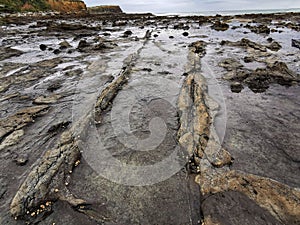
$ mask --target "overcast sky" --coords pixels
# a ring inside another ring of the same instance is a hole
[[[150,12],[157,13],[180,12],[196,12],[207,11],[230,10],[253,9],[275,9],[300,8],[300,0],[129,0],[84,0],[88,6],[103,5],[120,5],[124,12]]]

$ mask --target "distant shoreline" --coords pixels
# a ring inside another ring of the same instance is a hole
[[[130,19],[144,17],[160,18],[167,17],[179,17],[183,18],[194,17],[235,17],[250,18],[255,17],[260,15],[264,16],[293,14],[300,14],[300,8],[288,9],[281,9],[259,10],[242,10],[220,11],[192,12],[172,13],[162,13],[140,12],[138,13],[122,11],[122,9],[118,6],[112,6],[117,8],[117,9],[109,11],[110,10],[96,13],[91,12],[89,9],[98,8],[96,7],[87,7],[87,10],[83,12],[57,12],[59,11],[22,12],[6,13],[0,12],[0,18],[10,17],[23,18],[30,18],[37,17],[35,18],[58,17],[72,17],[76,18],[93,17],[97,17],[101,18],[104,17],[109,20],[124,19]],[[100,8],[102,7],[98,6]]]
[[[300,8],[291,8],[287,9],[274,9],[254,10],[234,10],[214,11],[207,11],[191,12],[187,12],[167,13],[153,13],[157,16],[171,16],[175,15],[182,16],[214,16],[218,14],[223,16],[232,15],[232,16],[236,15],[255,14],[264,14],[283,13],[292,13],[292,12],[296,13],[300,12]]]

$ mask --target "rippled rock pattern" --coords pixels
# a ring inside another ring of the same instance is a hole
[[[223,225],[242,224],[300,224],[300,186],[299,177],[300,159],[299,144],[300,136],[299,117],[300,113],[299,90],[300,59],[297,38],[299,34],[299,14],[254,15],[203,17],[159,17],[149,14],[127,14],[108,8],[119,13],[74,15],[34,15],[30,17],[20,17],[13,15],[1,17],[0,56],[0,224],[12,225],[21,224],[73,224],[77,225],[116,224],[219,224]],[[64,2],[66,9],[74,5]]]

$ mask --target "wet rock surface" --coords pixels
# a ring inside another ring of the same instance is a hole
[[[254,201],[250,200],[247,196],[236,191],[226,191],[228,192],[219,193],[214,195],[208,196],[203,197],[203,212],[205,219],[205,224],[219,224],[230,225],[243,223],[244,224],[278,224],[282,224],[277,220],[266,210],[257,205]]]
[[[204,17],[157,17],[150,14],[117,14],[68,15],[20,17],[8,16],[3,18],[0,41],[0,162],[0,223],[8,225],[23,224],[181,224],[300,224],[299,170],[300,166],[299,87],[300,62],[297,38],[300,32],[297,22],[300,18],[299,14],[252,15]]]

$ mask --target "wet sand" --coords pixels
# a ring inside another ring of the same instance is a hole
[[[300,161],[299,142],[300,138],[299,115],[300,13],[283,14],[201,17],[155,16],[150,14],[82,15],[68,15],[20,17],[9,16],[0,18],[0,116],[0,220],[2,224],[204,224],[300,224]]]

